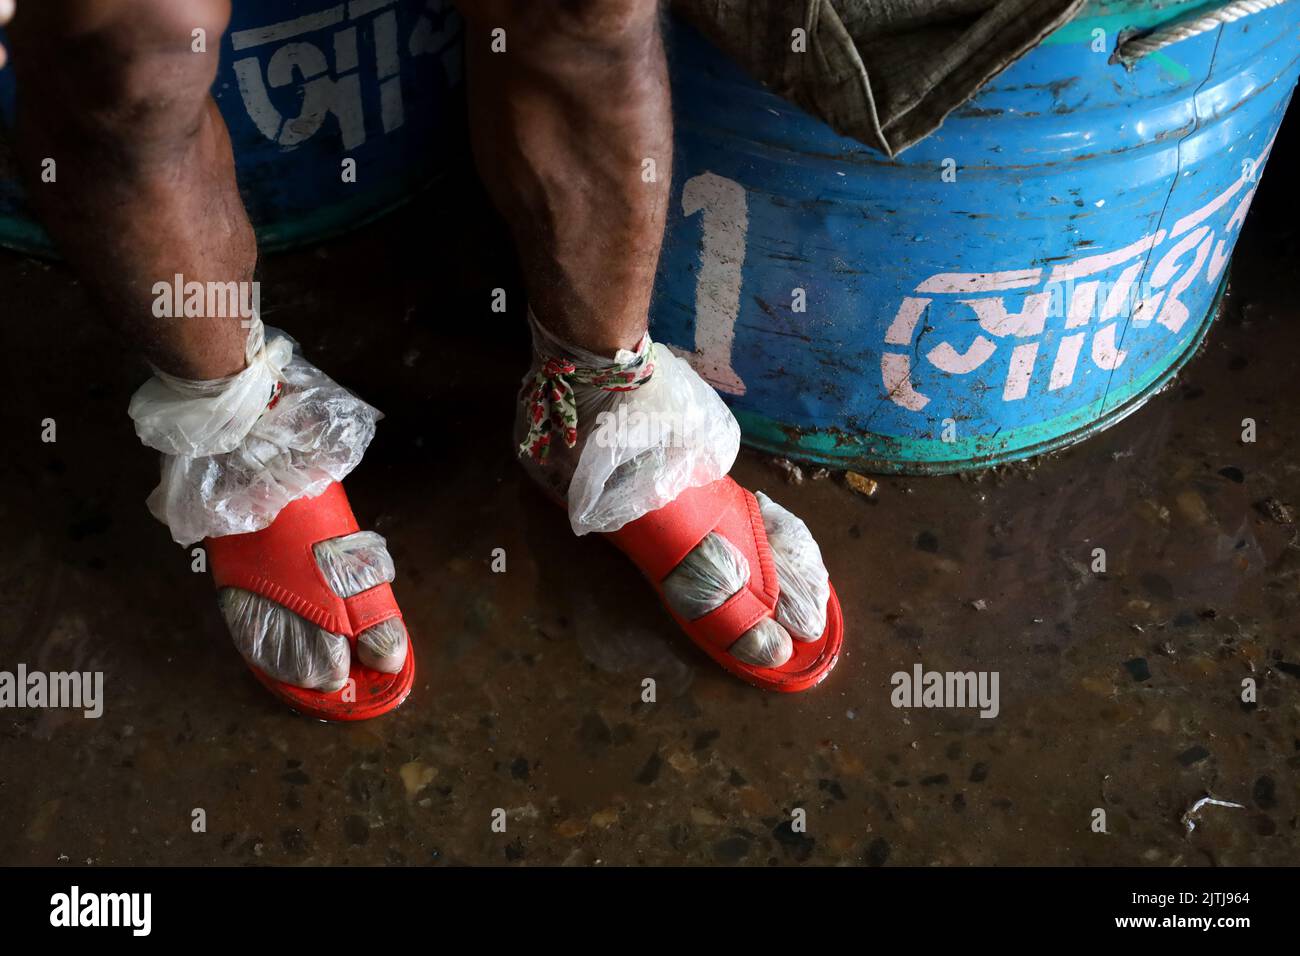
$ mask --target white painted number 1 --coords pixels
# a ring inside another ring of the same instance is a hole
[[[721,392],[742,396],[747,388],[732,366],[732,352],[740,301],[742,270],[745,258],[748,223],[746,194],[739,183],[707,171],[684,182],[682,197],[683,212],[687,217],[702,212],[702,236],[695,302],[696,325],[694,351],[673,348],[676,353],[689,361],[700,375]]]

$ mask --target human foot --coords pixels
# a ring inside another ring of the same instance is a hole
[[[710,630],[710,653],[719,650],[741,666],[742,676],[766,684],[752,669],[785,669],[786,676],[771,681],[797,690],[824,677],[838,653],[839,634],[829,635],[831,616],[842,631],[827,574],[818,546],[801,520],[761,493],[754,499],[730,482],[723,495],[735,511],[754,511],[752,527],[732,523],[733,538],[712,529],[717,515],[688,514],[685,529],[680,521],[658,522],[652,515],[683,512],[676,499],[710,484],[721,487],[738,449],[738,429],[732,416],[712,389],[682,360],[644,339],[635,351],[621,351],[611,360],[557,340],[533,319],[535,367],[524,383],[515,433],[529,475],[567,505],[575,533],[608,532],[650,577],[685,630]],[[624,547],[634,525],[652,538],[670,538],[674,561],[666,565],[636,545]],[[744,624],[719,648],[716,627],[694,624],[720,615]],[[746,603],[754,613],[748,621],[718,610],[729,604]],[[766,613],[739,595],[743,590],[772,601]],[[826,658],[811,646],[833,635],[834,651]],[[824,668],[813,681],[807,671],[811,665]]]
[[[760,667],[778,667],[787,663],[794,651],[793,641],[809,643],[819,640],[826,630],[828,601],[830,597],[829,576],[816,543],[804,522],[759,491],[756,495],[774,564],[780,593],[773,616],[763,619],[728,647],[729,652],[740,661]],[[749,583],[752,570],[737,546],[715,532],[710,532],[662,582],[664,598],[674,612],[687,620],[696,620],[721,606]]]
[[[410,689],[415,668],[407,634],[389,585],[395,572],[382,536],[358,530],[341,485],[335,483],[318,497],[291,502],[268,528],[257,532],[208,539],[206,543],[224,614],[237,648],[263,683],[296,710],[323,719],[349,720],[377,716],[399,705]]]
[[[339,482],[356,466],[369,443],[380,413],[305,361],[290,338],[253,318],[248,332],[244,370],[223,380],[189,381],[158,371],[133,397],[129,411],[142,442],[163,453],[161,482],[148,499],[150,508],[184,547],[205,539],[212,569],[221,589],[219,602],[237,648],[265,685],[301,711],[328,718],[357,719],[396,705],[409,689],[414,667],[408,640],[389,587],[395,573],[383,537],[359,530]],[[349,677],[362,679],[354,696],[347,687]]]
[[[333,693],[346,685],[354,651],[347,637],[317,626],[268,597],[237,587],[226,587],[219,590],[218,602],[236,647],[247,663],[272,679],[305,689]],[[382,536],[365,531],[316,543],[312,548],[315,562],[331,591],[339,598],[351,598],[378,585],[392,583],[396,571]],[[367,628],[356,637],[355,657],[364,666],[382,673],[395,674],[401,672],[407,655],[408,635],[400,618],[393,618]]]
[[[761,688],[788,692],[807,689],[820,683],[837,663],[844,633],[839,606],[807,529],[787,511],[744,490],[729,477],[685,491],[668,504],[607,535],[611,542],[627,554],[655,587],[679,625],[693,641],[727,671]],[[774,546],[784,537],[783,555],[779,560]],[[792,551],[789,538],[798,542]]]

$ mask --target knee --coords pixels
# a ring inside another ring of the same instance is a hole
[[[545,4],[532,0],[461,0],[460,5],[467,19],[480,29],[504,28],[508,38],[517,37],[522,46],[551,48],[559,44],[596,52],[615,52],[640,48],[657,36],[660,0],[554,0]]]
[[[133,113],[146,114],[176,106],[186,109],[207,98],[217,71],[221,40],[230,17],[230,0],[150,0],[146,3],[130,4],[141,8],[141,18],[133,22],[118,21],[102,38],[107,56],[99,61],[109,95]]]
[[[608,46],[621,47],[636,44],[654,35],[657,29],[658,7],[656,0],[563,0],[553,8],[553,29],[558,33],[577,42],[597,47]]]
[[[122,0],[107,4],[99,0],[45,0],[15,39],[14,57],[20,94],[33,87],[35,97],[61,97],[68,122],[120,129],[146,143],[155,138],[185,135],[202,115],[217,68],[221,39],[230,18],[230,0]]]

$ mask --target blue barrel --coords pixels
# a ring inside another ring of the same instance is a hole
[[[463,68],[463,24],[448,0],[234,0],[231,25],[222,42],[221,65],[212,90],[230,130],[241,191],[264,250],[316,241],[372,220],[408,199],[468,154],[464,125]],[[0,173],[0,244],[30,252],[50,253],[51,241],[27,213],[12,169]],[[13,71],[0,71],[0,117],[10,123],[14,104]],[[355,160],[355,177],[344,176],[344,159]]]
[[[1165,2],[1090,3],[1076,18],[992,81],[931,136],[892,161],[833,131],[756,84],[691,30],[677,27],[671,40],[678,145],[672,203],[653,312],[655,336],[689,359],[728,399],[752,447],[840,467],[909,474],[948,473],[1026,457],[1071,443],[1124,417],[1165,384],[1197,349],[1215,314],[1232,250],[1300,70],[1300,2],[1292,1],[1154,51],[1129,68],[1110,57],[1122,30],[1150,30],[1191,6]]]

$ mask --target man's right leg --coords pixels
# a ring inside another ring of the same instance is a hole
[[[35,0],[22,4],[8,31],[18,90],[18,152],[31,202],[108,322],[114,324],[163,374],[153,391],[164,405],[222,392],[222,380],[245,371],[249,326],[240,316],[163,318],[155,317],[153,284],[182,274],[186,282],[251,283],[256,261],[255,237],[237,190],[231,143],[210,91],[230,10],[230,0]],[[295,360],[275,371],[291,378],[276,418],[257,403],[238,448],[196,457],[165,455],[164,484],[171,478],[169,507],[181,498],[193,526],[187,534],[168,519],[178,542],[231,532],[208,529],[194,475],[229,492],[223,502],[255,499],[268,484],[260,470],[264,461],[295,478],[308,472],[318,484],[339,469],[339,448],[328,448],[330,467],[305,459],[298,447],[276,447],[275,438],[307,422],[320,433],[339,435],[351,467],[363,452],[373,411],[358,400],[339,421],[340,389],[322,375],[309,379]],[[222,604],[240,650],[251,663],[279,680],[305,687],[334,689],[346,679],[351,661],[347,638],[318,629],[264,598],[231,588],[222,592]],[[357,591],[391,577],[391,562],[373,538],[318,558]],[[357,650],[365,664],[392,672],[399,670],[406,655],[405,631],[362,634]],[[195,31],[204,30],[205,52],[193,52]],[[276,476],[281,490],[293,483]]]
[[[31,201],[63,253],[105,313],[160,369],[186,379],[216,379],[243,369],[246,333],[238,318],[154,318],[152,285],[180,273],[191,281],[251,282],[256,261],[255,239],[236,187],[234,165],[227,130],[209,91],[216,72],[220,39],[229,18],[230,0],[40,0],[23,4],[10,28],[18,91],[18,147]],[[207,53],[192,52],[192,30],[205,30]],[[51,182],[40,178],[45,160],[55,163]]]

